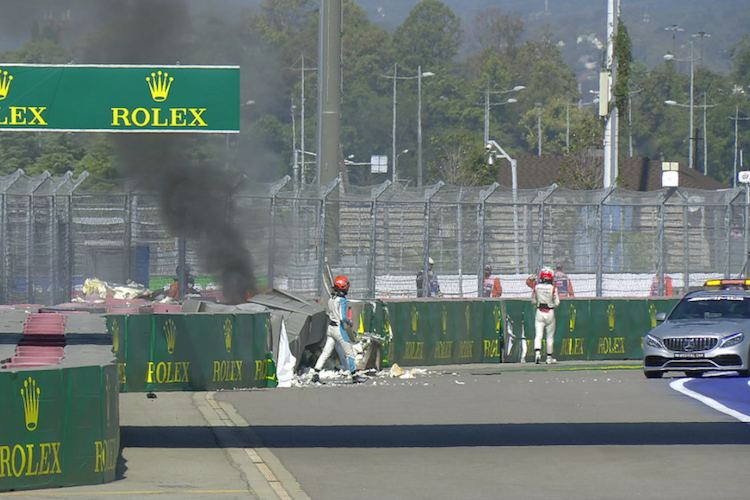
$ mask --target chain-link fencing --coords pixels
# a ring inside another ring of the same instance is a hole
[[[493,273],[501,279],[504,297],[527,297],[526,277],[543,267],[561,265],[573,284],[576,297],[648,296],[655,281],[657,295],[666,293],[665,281],[653,278],[669,275],[676,294],[702,283],[708,277],[745,277],[750,244],[748,229],[748,191],[744,187],[716,191],[670,188],[647,193],[619,189],[575,191],[553,185],[545,188],[513,190],[502,186],[461,187],[440,183],[420,188],[385,183],[368,187],[343,184],[339,179],[326,186],[297,186],[287,177],[273,183],[240,182],[221,199],[221,212],[238,236],[244,253],[251,262],[258,290],[272,286],[308,299],[325,294],[324,276],[327,270],[350,277],[352,298],[417,297],[416,275],[432,258],[442,297],[478,297],[482,286],[484,264],[491,264]],[[119,284],[132,280],[155,290],[167,287],[176,277],[182,241],[187,263],[200,291],[218,296],[220,285],[214,256],[204,254],[205,244],[169,231],[163,222],[161,197],[130,180],[100,180],[88,175],[53,177],[47,174],[31,177],[21,171],[0,178],[0,304],[54,304],[70,301],[88,277]]]

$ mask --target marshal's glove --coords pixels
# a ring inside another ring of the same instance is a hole
[[[536,274],[532,274],[528,276],[526,280],[526,284],[529,288],[533,288],[535,285],[537,280],[537,276]]]

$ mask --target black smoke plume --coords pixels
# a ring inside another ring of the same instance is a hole
[[[224,298],[233,303],[245,302],[247,297],[256,293],[256,284],[252,269],[250,253],[232,221],[229,194],[236,176],[221,168],[222,158],[207,158],[197,159],[188,156],[204,145],[203,151],[210,151],[209,142],[216,139],[179,134],[113,134],[119,167],[124,175],[137,178],[142,186],[146,186],[159,195],[163,220],[172,235],[186,238],[189,245],[196,245],[205,271],[221,279]],[[190,29],[190,18],[186,3],[181,0],[123,0],[109,3],[113,10],[106,14],[114,15],[106,30],[106,42],[100,45],[91,62],[134,64],[190,64],[186,58]]]

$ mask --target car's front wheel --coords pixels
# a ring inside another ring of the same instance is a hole
[[[659,371],[644,371],[645,377],[651,379],[655,379],[662,378],[663,374],[663,372]]]
[[[698,378],[702,377],[704,371],[698,370],[688,370],[684,372],[687,377]]]

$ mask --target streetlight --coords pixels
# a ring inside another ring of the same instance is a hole
[[[487,90],[480,91],[484,94],[484,109],[485,113],[484,120],[484,143],[485,145],[489,143],[489,133],[490,111],[490,106],[497,106],[517,102],[517,99],[509,99],[504,102],[494,103],[490,103],[490,94],[504,94],[524,90],[526,87],[522,85],[518,85],[511,89],[500,91],[489,91],[489,79],[487,85]]]
[[[393,79],[393,112],[392,135],[392,145],[393,163],[392,182],[395,184],[397,177],[396,168],[397,164],[396,141],[396,119],[397,89],[396,84],[397,80],[408,80],[417,79],[418,87],[418,146],[417,185],[421,187],[423,174],[422,167],[422,107],[421,82],[423,77],[430,77],[436,74],[432,72],[422,72],[420,64],[418,67],[417,75],[408,77],[399,77],[397,73],[398,67],[397,62],[394,66],[394,76],[382,75],[383,77]]]
[[[538,156],[541,156],[542,152],[542,132],[541,127],[542,107],[542,103],[540,102],[534,103],[538,109],[537,130],[538,128]]]
[[[688,138],[689,152],[689,168],[694,169],[693,148],[694,135],[693,126],[694,115],[693,111],[694,103],[694,63],[693,42],[691,39],[690,44],[690,59],[677,59],[671,54],[664,55],[663,58],[668,61],[676,60],[677,61],[690,61],[690,80],[689,117],[689,134]]]
[[[710,38],[711,34],[704,31],[700,31],[692,35],[693,38],[700,38],[701,40],[700,54],[699,61],[699,66],[702,66],[703,64],[704,42],[705,38]]]
[[[488,164],[492,165],[494,162],[493,158],[500,156],[506,159],[510,162],[511,169],[512,183],[513,208],[514,222],[514,246],[515,258],[516,274],[520,273],[519,251],[518,222],[517,191],[517,161],[508,154],[504,150],[496,141],[491,140],[485,143],[485,149],[488,155]]]
[[[691,113],[693,112],[692,108],[696,107],[703,108],[703,134],[704,150],[703,154],[704,166],[704,170],[703,174],[707,176],[707,133],[706,110],[707,108],[716,107],[718,104],[708,105],[706,103],[706,92],[703,93],[704,99],[704,105],[697,105],[689,106],[691,105],[676,103],[678,102],[671,100],[667,100],[663,102],[670,106],[674,106],[686,108],[689,108]],[[690,138],[694,140],[696,138],[692,137]],[[691,132],[691,136],[693,135]],[[692,152],[692,145],[691,150]]]
[[[676,45],[676,32],[680,32],[684,31],[684,29],[679,27],[677,24],[672,24],[671,26],[663,28],[666,30],[672,32],[673,44],[673,52],[675,51]]]
[[[738,125],[739,121],[744,120],[750,120],[750,117],[739,117],[739,106],[735,105],[735,117],[727,117],[734,121],[734,141],[733,164],[733,187],[736,187],[737,179],[737,171],[738,149]]]
[[[577,106],[581,109],[586,106],[600,102],[599,101],[598,97],[591,102],[585,103],[581,102],[575,103],[565,103],[566,107],[566,150],[570,150],[570,119],[569,112],[570,106]]]
[[[400,152],[397,154],[396,155],[394,159],[394,170],[397,168],[398,164],[398,160],[400,156],[404,154],[409,153],[409,149],[404,149],[404,150]],[[394,178],[395,180],[395,175]]]

